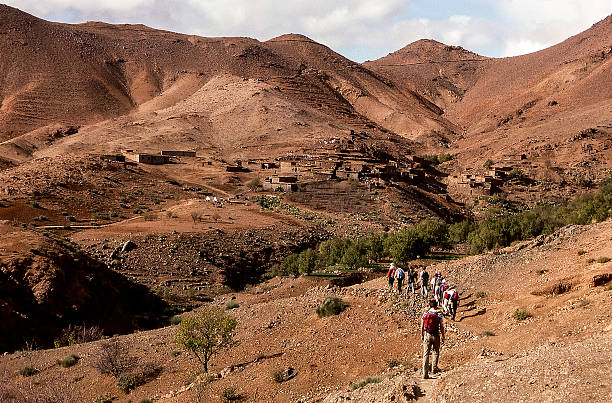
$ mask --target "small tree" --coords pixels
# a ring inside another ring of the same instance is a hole
[[[174,338],[175,343],[186,350],[192,352],[204,368],[204,371],[208,373],[208,365],[210,358],[222,349],[234,345],[234,332],[237,325],[237,320],[220,309],[206,309],[197,317],[183,319]]]
[[[130,371],[137,365],[137,358],[129,355],[128,349],[118,341],[115,340],[100,344],[100,352],[96,360],[94,361],[93,366],[101,372],[99,373],[112,375],[118,379],[121,375]]]

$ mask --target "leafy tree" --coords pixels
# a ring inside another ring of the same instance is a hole
[[[220,309],[204,309],[199,316],[192,318],[186,318],[182,320],[174,337],[175,343],[186,350],[192,352],[204,368],[204,371],[208,373],[208,364],[212,356],[216,354],[224,348],[230,347],[234,345],[234,334],[237,324],[237,320]]]
[[[359,239],[349,244],[351,245],[346,249],[344,254],[340,262],[351,267],[352,268],[363,266],[367,263],[367,246],[363,239]]]
[[[429,246],[445,246],[448,242],[448,225],[440,221],[432,219],[425,219],[416,225],[416,230],[422,237],[425,244]]]
[[[419,256],[425,255],[429,250],[429,245],[425,243],[422,235],[413,228],[408,228],[400,230],[395,236],[394,240],[390,248],[390,256],[397,265],[406,266],[409,261]]]
[[[311,273],[315,269],[317,261],[317,255],[314,250],[310,248],[300,253],[296,261],[297,267],[299,273]]]

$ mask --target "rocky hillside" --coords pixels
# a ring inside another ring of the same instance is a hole
[[[97,326],[107,335],[158,325],[165,320],[160,316],[166,305],[145,287],[133,283],[82,251],[75,245],[49,233],[26,228],[3,221],[0,227],[0,240],[3,246],[0,257],[0,278],[1,330],[4,335],[0,343],[0,349],[5,351],[23,347],[28,343],[43,347],[49,347],[61,331],[69,326]]]
[[[418,318],[425,302],[416,296],[400,297],[388,291],[385,277],[341,289],[317,278],[277,279],[242,292],[216,298],[210,306],[233,307],[228,312],[238,319],[237,338],[241,344],[213,358],[211,370],[218,377],[204,388],[208,401],[222,401],[223,389],[233,386],[247,399],[253,401],[321,401],[338,402],[354,399],[369,401],[406,401],[415,397],[424,401],[466,399],[484,401],[556,399],[583,400],[573,393],[577,390],[596,400],[610,396],[609,340],[612,335],[610,306],[612,271],[608,257],[612,255],[609,239],[612,234],[612,221],[593,225],[565,227],[552,235],[523,243],[492,253],[434,265],[430,271],[442,271],[452,284],[458,284],[461,300],[457,321],[447,320],[447,341],[443,347],[440,365],[443,374],[425,382],[418,377],[420,353]],[[91,366],[99,349],[99,343],[89,343],[61,349],[11,354],[0,359],[0,369],[5,375],[4,390],[25,385],[31,380],[18,375],[19,369],[28,364],[42,371],[34,377],[38,391],[63,382],[82,399],[89,400],[105,394],[126,400],[149,398],[163,402],[182,402],[194,399],[198,389],[189,373],[197,369],[196,362],[185,353],[179,354],[172,340],[176,327],[167,328],[118,337],[140,361],[141,368],[150,361],[162,369],[158,376],[126,395],[117,390],[113,378],[99,375]],[[338,316],[318,318],[314,310],[328,294],[339,296],[350,305]],[[66,370],[54,363],[71,352],[81,357],[79,364]],[[274,371],[286,371],[290,366],[296,375],[283,383],[274,381]],[[598,365],[586,365],[585,355]],[[522,316],[516,315],[517,308],[527,313]]]

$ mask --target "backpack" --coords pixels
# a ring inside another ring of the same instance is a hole
[[[454,292],[453,292],[451,297],[452,299],[452,301],[458,301],[459,297],[458,293],[455,289]]]
[[[422,273],[422,279],[423,283],[427,284],[429,279],[429,273],[425,271],[423,272]]]
[[[404,278],[405,274],[405,272],[403,270],[399,269],[395,271],[395,277],[400,280]]]
[[[424,315],[423,320],[423,330],[424,330],[431,334],[437,334],[439,330],[439,324],[440,320],[438,314],[433,312],[428,312]]]

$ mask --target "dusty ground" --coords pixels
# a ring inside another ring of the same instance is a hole
[[[412,306],[412,298],[400,301],[386,290],[384,278],[342,289],[331,288],[318,280],[308,278],[273,280],[243,292],[220,297],[210,304],[222,307],[232,299],[240,305],[229,312],[238,319],[237,338],[240,344],[214,358],[210,370],[223,376],[206,387],[208,401],[219,401],[222,389],[234,384],[250,401],[319,401],[334,391],[342,392],[351,383],[368,376],[379,376],[394,385],[416,385],[421,399],[432,401],[463,399],[485,401],[549,399],[569,399],[575,401],[599,400],[611,395],[609,355],[612,289],[593,285],[593,276],[612,272],[610,263],[590,263],[589,259],[612,255],[609,240],[612,235],[612,222],[608,222],[584,227],[566,227],[548,238],[520,244],[501,251],[441,264],[432,269],[442,271],[458,286],[462,296],[457,322],[447,321],[448,340],[444,347],[440,364],[443,373],[438,379],[422,382],[416,378],[420,351],[416,318],[423,306]],[[174,357],[172,352],[178,350],[172,341],[174,326],[162,329],[117,337],[131,347],[130,351],[141,358],[141,365],[150,360],[163,368],[159,376],[125,396],[114,387],[112,378],[98,375],[90,365],[100,342],[47,351],[21,352],[6,356],[0,361],[8,384],[25,385],[34,380],[42,385],[60,378],[82,393],[86,401],[107,392],[123,401],[150,398],[164,402],[182,402],[192,400],[188,375],[197,369],[196,363],[186,352]],[[313,311],[326,295],[338,295],[349,303],[349,308],[338,316],[320,319]],[[272,380],[272,372],[291,366],[299,375],[280,385]],[[78,365],[67,370],[54,363],[72,352],[82,357]],[[18,370],[30,364],[42,371],[30,379],[19,376]],[[511,318],[516,308],[527,309],[533,316],[524,322]],[[554,296],[551,290],[561,281],[573,285],[567,292]],[[366,386],[361,393],[372,393],[374,401],[384,401],[375,386]],[[402,362],[405,366],[389,369],[390,359]],[[485,291],[487,296],[475,298],[475,291]],[[590,356],[597,365],[589,365],[584,356]]]

